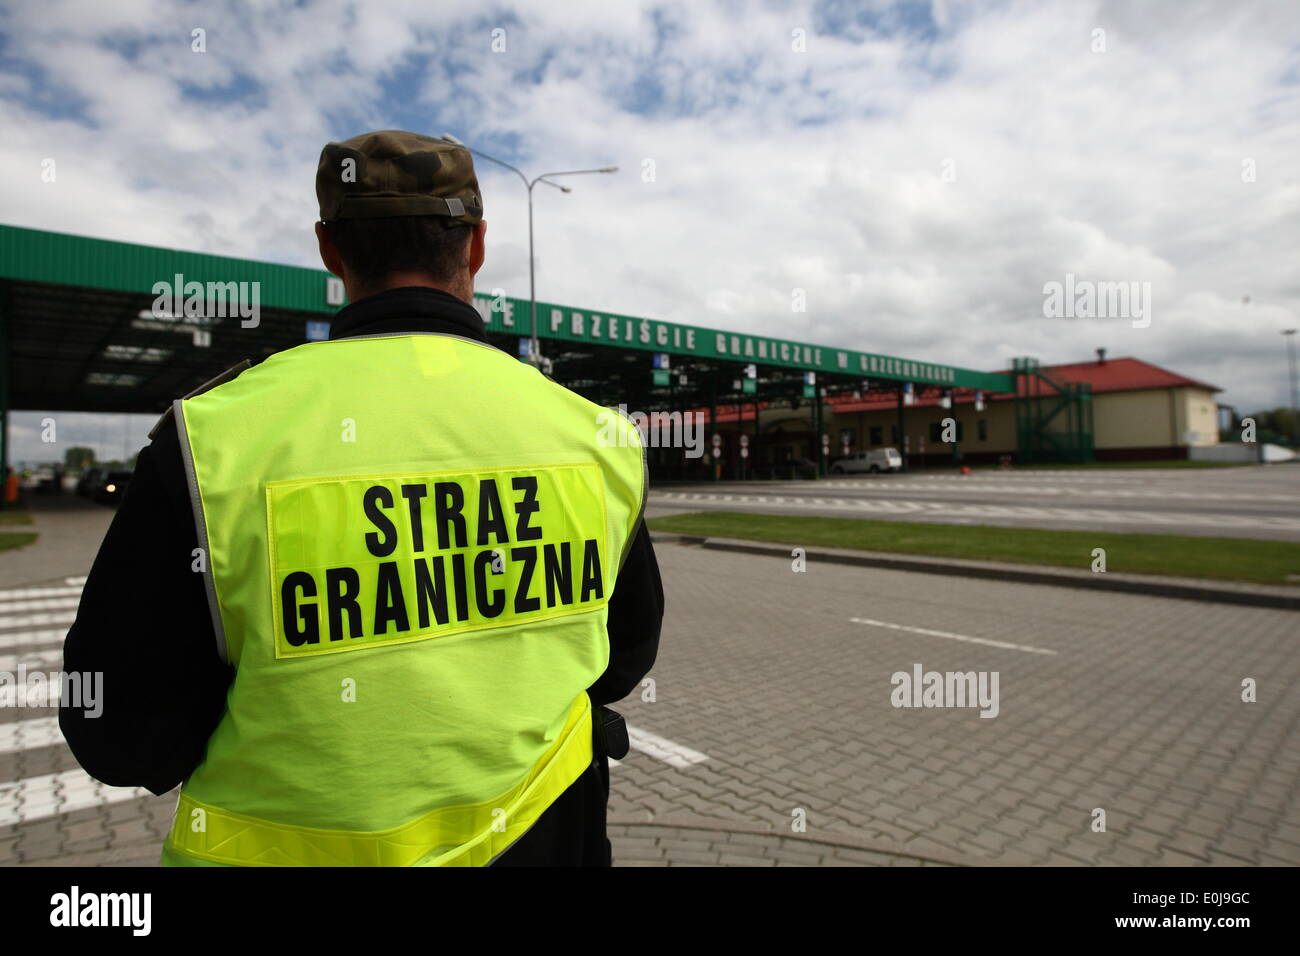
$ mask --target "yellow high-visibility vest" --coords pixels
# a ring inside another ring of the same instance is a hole
[[[620,413],[596,406],[492,346],[451,335],[401,334],[314,342],[276,354],[230,381],[173,405],[195,509],[205,579],[220,651],[235,669],[224,715],[209,740],[204,759],[184,784],[162,862],[174,865],[483,865],[498,857],[592,762],[592,713],[586,692],[608,665],[607,605],[643,509],[646,477],[640,434]]]

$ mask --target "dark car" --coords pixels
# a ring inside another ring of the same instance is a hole
[[[818,468],[817,463],[809,459],[803,457],[773,464],[754,467],[750,475],[755,479],[768,480],[809,480],[817,478]]]
[[[97,488],[101,486],[105,475],[105,469],[93,467],[83,471],[76,484],[76,493],[84,497],[90,497],[94,495]]]
[[[132,471],[112,471],[102,475],[91,496],[97,501],[108,503],[117,503],[121,501],[132,478]]]

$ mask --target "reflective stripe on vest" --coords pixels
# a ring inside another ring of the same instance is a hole
[[[206,861],[247,866],[479,866],[487,864],[517,840],[540,815],[592,763],[592,713],[585,694],[576,702],[561,738],[526,778],[507,792],[476,805],[440,808],[397,828],[373,833],[322,830],[277,824],[207,806],[182,793],[168,840],[171,849]],[[464,834],[478,834],[464,843]]]
[[[185,783],[163,862],[228,865],[482,865],[523,834],[592,761],[590,705],[585,692],[607,666],[607,604],[645,502],[645,463],[637,429],[618,413],[595,406],[496,348],[450,335],[396,335],[312,343],[276,354],[233,380],[175,406],[215,625],[235,672],[224,715],[208,742],[204,760]]]

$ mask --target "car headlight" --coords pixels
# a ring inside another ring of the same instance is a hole
[[[107,484],[104,490],[108,493],[112,493],[117,489],[115,484]]]

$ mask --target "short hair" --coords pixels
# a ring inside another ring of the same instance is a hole
[[[392,272],[425,272],[433,279],[446,282],[454,279],[461,266],[465,245],[474,226],[435,215],[374,218],[352,218],[332,220],[325,225],[347,269],[365,286],[380,285]]]

